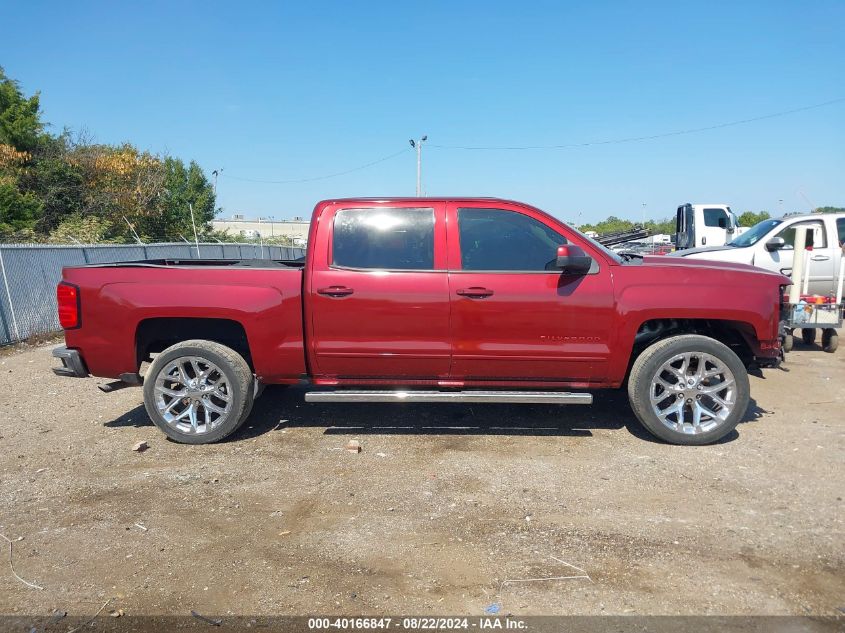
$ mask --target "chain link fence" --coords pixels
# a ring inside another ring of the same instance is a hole
[[[55,289],[60,280],[63,267],[90,264],[151,259],[198,259],[197,247],[186,243],[159,243],[142,245],[82,245],[0,244],[0,346],[24,340],[34,335],[54,333],[60,330],[56,306]],[[231,243],[199,244],[201,259],[269,259],[292,260],[303,256],[305,252],[303,248]]]

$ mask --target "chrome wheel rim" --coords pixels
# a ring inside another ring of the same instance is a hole
[[[722,360],[709,354],[698,352],[686,352],[672,357],[662,364],[652,380],[650,387],[650,399],[653,412],[666,427],[676,432],[687,434],[698,434],[712,431],[726,421],[735,408],[737,396],[735,377]]]
[[[168,425],[182,433],[199,435],[208,433],[217,428],[227,420],[232,410],[232,392],[227,378],[219,367],[207,359],[195,356],[186,356],[172,360],[158,373],[154,387],[156,409]]]

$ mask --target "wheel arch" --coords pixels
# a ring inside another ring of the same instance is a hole
[[[183,317],[158,317],[141,320],[137,326],[135,336],[136,366],[140,367],[141,363],[151,360],[151,355],[163,351],[173,345],[187,340],[200,339],[214,341],[232,349],[244,358],[253,372],[254,368],[252,356],[245,328],[240,322],[228,319]]]
[[[626,380],[630,373],[632,366],[641,353],[653,344],[670,337],[686,334],[695,334],[711,338],[724,344],[738,356],[744,365],[748,366],[754,362],[754,344],[757,340],[755,328],[751,323],[732,320],[700,319],[652,318],[639,323],[634,340],[632,351],[626,372]]]

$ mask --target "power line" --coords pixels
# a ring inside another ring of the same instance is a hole
[[[469,150],[530,150],[563,149],[601,145],[618,144],[650,140],[683,135],[725,128],[783,116],[818,108],[845,101],[845,97],[784,111],[708,126],[681,130],[651,135],[578,143],[547,145],[521,146],[464,146],[429,144],[430,147],[442,149]]]
[[[256,179],[233,176],[227,173],[221,173],[220,177],[248,182],[272,184],[289,184],[310,182],[328,179],[344,175],[365,169],[372,166],[385,162],[409,151],[407,148],[392,154],[359,166],[339,172],[309,178],[282,180],[270,180]]]

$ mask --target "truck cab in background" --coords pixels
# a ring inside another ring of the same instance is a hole
[[[738,219],[727,204],[695,204],[687,203],[678,207],[676,215],[676,248],[680,250],[690,248],[713,246],[721,246],[728,243],[743,231],[738,225]]]
[[[808,230],[808,252],[805,272],[808,277],[808,293],[829,296],[836,288],[841,268],[842,249],[845,244],[845,213],[814,213],[763,220],[726,245],[686,249],[674,254],[679,257],[730,263],[747,264],[789,276],[792,274],[795,233],[796,226],[806,226]]]

